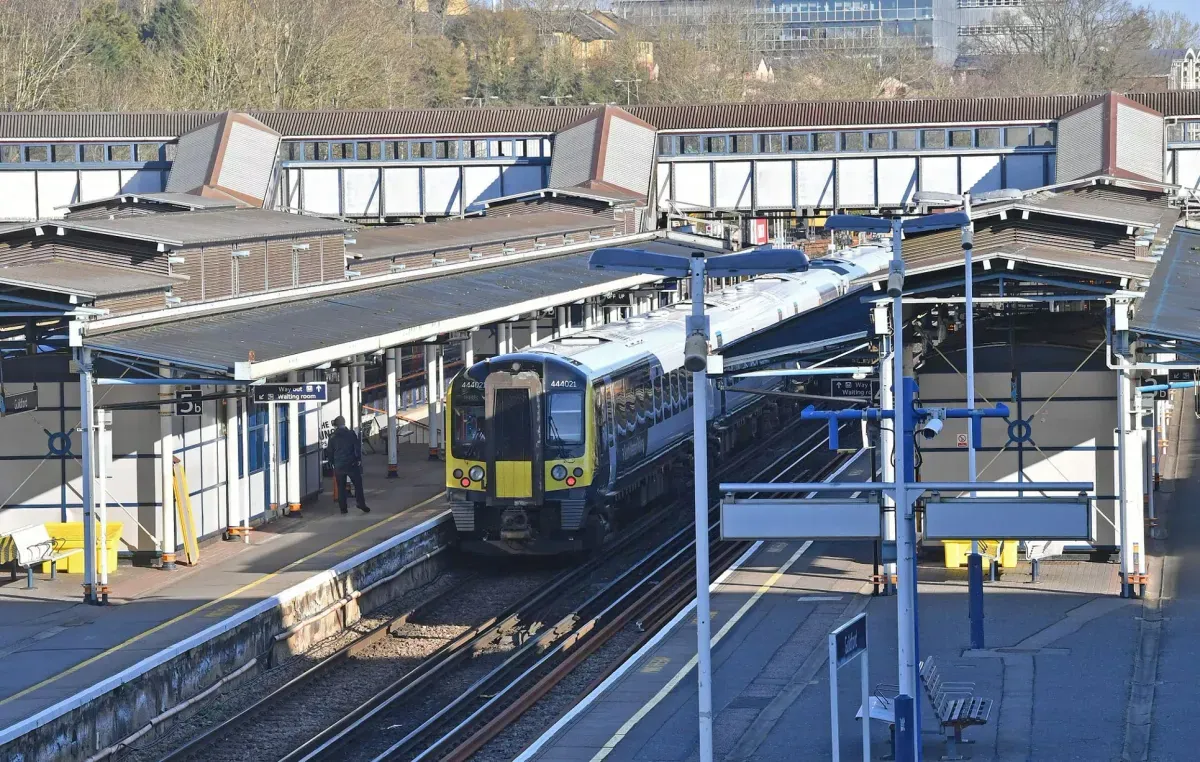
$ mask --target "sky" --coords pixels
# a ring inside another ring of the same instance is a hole
[[[1174,12],[1175,11],[1183,12],[1194,21],[1200,23],[1200,0],[1145,0],[1142,4],[1151,9]]]

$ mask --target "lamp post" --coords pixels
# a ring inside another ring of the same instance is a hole
[[[894,456],[894,480],[892,486],[896,508],[897,582],[898,695],[895,703],[897,735],[896,758],[898,762],[912,762],[921,759],[920,734],[920,708],[917,686],[918,627],[917,622],[916,535],[913,507],[907,496],[906,481],[916,481],[908,451],[912,437],[906,434],[913,425],[907,421],[912,399],[908,393],[910,381],[903,376],[903,308],[904,264],[902,254],[903,231],[919,232],[959,228],[969,224],[969,216],[960,211],[903,220],[853,215],[832,215],[826,222],[826,229],[881,233],[890,231],[892,236],[892,258],[887,281],[887,294],[892,300],[892,350]]]
[[[802,252],[792,249],[758,249],[707,260],[703,252],[693,252],[690,258],[627,248],[602,248],[593,252],[588,260],[590,269],[615,270],[690,279],[692,310],[687,322],[684,349],[684,368],[693,373],[694,516],[695,525],[698,707],[700,762],[713,762],[711,666],[711,631],[709,593],[709,553],[707,428],[708,406],[707,369],[709,326],[705,310],[705,282],[707,277],[728,277],[804,271],[808,270],[808,260]]]

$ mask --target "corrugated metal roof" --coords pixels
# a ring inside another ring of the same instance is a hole
[[[377,227],[360,229],[355,235],[356,243],[347,247],[347,253],[369,260],[436,251],[445,251],[543,236],[559,235],[602,228],[610,229],[617,224],[614,220],[592,215],[555,211],[526,214],[455,219],[409,226]]]
[[[1132,330],[1160,337],[1195,342],[1200,342],[1200,282],[1200,231],[1182,227],[1176,227],[1169,241],[1153,278],[1130,323]]]
[[[1165,224],[1173,224],[1179,215],[1179,210],[1169,206],[1169,194],[1164,190],[1150,190],[1110,185],[1093,184],[1082,187],[1075,187],[1058,190],[1052,189],[1032,192],[1020,199],[979,204],[972,209],[972,216],[978,218],[993,214],[1000,210],[1025,210],[1104,222],[1150,228]]]
[[[806,128],[824,126],[926,124],[1052,120],[1102,96],[1098,94],[969,98],[793,102],[789,103],[629,106],[628,112],[662,130]],[[286,137],[323,136],[337,137],[502,134],[550,134],[598,112],[600,107],[575,106],[332,111],[248,112],[255,118]],[[220,115],[216,112],[144,113],[35,113],[0,113],[0,140],[170,138],[199,127]],[[1132,100],[1170,116],[1200,116],[1200,90],[1128,94]]]
[[[351,230],[355,226],[332,220],[258,209],[225,209],[127,217],[112,219],[64,220],[55,224],[70,230],[89,232],[179,246],[246,241],[256,239],[304,236],[341,233]]]
[[[1087,252],[1026,244],[1003,244],[988,250],[975,249],[971,258],[975,262],[1001,258],[1075,272],[1100,275],[1109,277],[1147,279],[1155,272],[1155,263],[1148,260],[1137,260]],[[961,271],[964,266],[964,255],[960,252],[923,256],[915,260],[905,257],[906,264],[905,271],[906,276],[914,276],[942,271]],[[869,283],[875,281],[886,281],[887,273],[883,272],[861,278],[856,283]]]
[[[244,207],[244,203],[234,199],[220,198],[211,198],[189,193],[158,192],[141,194],[133,193],[128,193],[69,204],[61,207],[72,211],[119,201],[129,200],[135,203],[143,201],[185,208],[191,210],[199,210]]]
[[[362,339],[458,318],[466,318],[485,311],[627,278],[629,273],[588,270],[586,253],[438,276],[330,296],[102,334],[85,338],[85,345],[130,355],[170,359],[186,364],[233,369],[235,363],[247,361],[252,355],[255,362],[269,361]],[[649,242],[636,245],[650,251],[686,255],[692,248],[660,242]]]
[[[165,276],[141,270],[128,269],[75,261],[66,261],[53,258],[28,264],[0,268],[0,283],[10,286],[35,289],[55,293],[71,294],[91,298],[168,288],[188,279],[181,276]]]

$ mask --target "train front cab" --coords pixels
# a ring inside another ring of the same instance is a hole
[[[553,355],[507,355],[477,364],[456,377],[450,387],[446,426],[451,441],[447,459],[447,491],[459,535],[466,549],[526,554],[549,554],[581,549],[589,544],[588,532],[600,531],[588,526],[587,497],[595,467],[593,396],[586,374],[571,362]]]

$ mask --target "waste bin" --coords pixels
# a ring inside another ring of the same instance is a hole
[[[82,549],[84,546],[82,522],[46,522],[45,527],[48,535],[57,541],[56,546],[58,550]],[[117,568],[117,551],[123,528],[123,522],[110,521],[106,524],[108,567],[108,574],[114,574]],[[85,556],[80,552],[61,560],[58,564],[58,571],[71,574],[83,574],[85,564]],[[96,559],[97,571],[100,567],[100,558],[99,537],[97,536]],[[49,574],[49,563],[43,563],[42,573]]]

